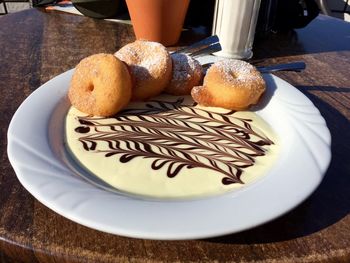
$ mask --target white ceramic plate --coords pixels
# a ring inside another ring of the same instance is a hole
[[[26,99],[14,115],[8,130],[8,153],[9,159],[21,183],[35,198],[56,212],[80,224],[105,232],[131,237],[153,239],[187,239],[204,238],[233,233],[248,229],[273,219],[294,208],[310,195],[320,183],[329,164],[331,156],[330,149],[330,134],[325,122],[311,101],[295,88],[279,78],[271,75],[265,76],[268,88],[266,96],[255,110],[263,119],[269,123],[278,135],[281,146],[279,158],[266,176],[254,183],[245,187],[240,190],[214,197],[193,200],[171,201],[148,200],[114,193],[95,186],[76,174],[80,172],[71,166],[62,152],[64,116],[70,106],[66,101],[66,95],[72,71],[68,71],[54,78],[39,88]]]

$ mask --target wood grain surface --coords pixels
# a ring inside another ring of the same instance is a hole
[[[311,99],[326,120],[332,135],[332,161],[323,182],[309,198],[292,211],[269,223],[241,233],[209,239],[181,241],[160,241],[133,239],[104,233],[79,225],[55,213],[34,199],[20,184],[8,160],[6,135],[9,123],[14,113],[24,99],[42,84],[59,74],[73,67],[83,58],[94,53],[105,52],[114,53],[119,47],[134,40],[132,27],[125,25],[57,12],[46,12],[34,9],[0,17],[0,108],[1,112],[0,125],[1,138],[0,143],[0,262],[7,262],[273,262],[350,262],[350,119],[350,24],[339,20],[320,16],[305,28],[290,32],[271,34],[269,38],[256,40],[253,62],[262,65],[300,60],[305,61],[308,69],[300,73],[286,72],[275,74],[289,82]],[[201,36],[189,36],[192,32],[187,32],[181,37],[184,44]]]

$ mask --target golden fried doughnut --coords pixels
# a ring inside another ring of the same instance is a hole
[[[194,86],[199,85],[202,79],[202,67],[198,61],[191,57],[185,54],[181,53],[175,53],[171,55],[173,63],[173,71],[171,80],[169,84],[165,89],[166,93],[174,95],[190,95],[191,90]]]
[[[224,60],[217,62],[211,66],[208,70],[204,80],[203,86],[197,86],[192,89],[191,94],[194,100],[201,105],[206,106],[220,107],[233,110],[240,110],[245,109],[251,105],[256,104],[265,90],[265,83],[259,71],[252,65],[246,62],[238,60],[231,59],[229,60]]]
[[[131,98],[132,86],[131,78],[126,65],[121,61],[111,54],[95,54],[80,61],[75,70],[71,81],[68,96],[71,104],[79,110],[90,115],[105,116],[110,116],[116,113],[128,104]]]
[[[155,42],[141,40],[137,40],[134,42],[126,45],[116,52],[115,56],[126,63],[129,67],[134,81],[134,86],[132,94],[132,100],[145,100],[151,97],[159,95],[165,88],[168,84],[170,80],[172,72],[172,61],[168,52],[162,44]]]

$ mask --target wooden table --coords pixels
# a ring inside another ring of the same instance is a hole
[[[320,16],[305,28],[292,32],[275,34],[256,43],[254,61],[263,64],[302,60],[307,63],[307,69],[301,73],[285,72],[277,74],[308,96],[319,109],[326,120],[332,135],[332,161],[328,171],[320,187],[304,202],[291,212],[269,223],[245,232],[210,239],[185,241],[157,241],[132,239],[99,232],[77,224],[53,212],[34,199],[20,184],[8,160],[6,150],[6,132],[13,114],[23,100],[42,84],[57,75],[73,67],[84,57],[99,52],[113,52],[123,45],[134,39],[132,28],[127,25],[95,20],[84,17],[55,12],[47,13],[35,9],[0,17],[0,81],[1,97],[0,102],[1,114],[0,227],[0,262],[100,262],[131,261],[136,262],[155,261],[160,262],[169,261],[218,262],[227,261],[250,262],[350,262],[350,106],[350,24],[336,19]],[[185,44],[190,39],[184,34],[182,40]]]

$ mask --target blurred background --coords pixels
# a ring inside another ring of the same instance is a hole
[[[350,13],[349,0],[306,0],[302,1],[296,0],[262,0],[261,8],[260,26],[266,27],[258,30],[268,30],[268,27],[271,27],[276,18],[275,12],[277,8],[279,11],[284,5],[287,9],[288,2],[308,2],[312,1],[316,3],[321,13],[341,19],[350,22]],[[207,30],[210,30],[212,21],[214,7],[215,5],[215,0],[191,0],[190,5],[186,19],[185,26],[190,27],[203,27]],[[61,3],[56,0],[0,0],[0,15],[4,15],[31,8],[38,5],[53,5]],[[68,1],[63,1],[66,6]],[[119,2],[123,2],[125,0],[119,0]],[[96,0],[97,3],[100,0]],[[263,23],[261,21],[264,20]]]

